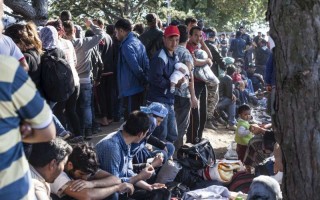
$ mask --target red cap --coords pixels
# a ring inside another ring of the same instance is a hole
[[[180,36],[180,34],[179,30],[177,26],[169,25],[171,26],[169,26],[165,29],[164,34],[165,37],[176,36]]]

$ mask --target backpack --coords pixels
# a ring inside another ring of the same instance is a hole
[[[170,182],[166,184],[167,189],[171,192],[171,197],[180,198],[182,198],[184,194],[185,193],[190,191],[190,189],[185,185],[181,183],[175,182]]]
[[[247,172],[245,171],[240,171],[235,174],[234,174],[230,183],[228,186],[229,191],[238,192],[240,191],[244,193],[248,193],[250,186],[252,182],[255,177],[255,175]]]
[[[55,102],[59,102],[67,100],[71,95],[75,89],[74,81],[72,71],[70,66],[65,59],[54,56],[49,52],[45,52],[41,59],[41,72],[40,83],[45,99]]]
[[[177,153],[178,162],[183,166],[187,168],[197,170],[205,168],[206,166],[210,166],[216,162],[216,157],[213,148],[210,143],[207,139],[202,139],[199,143],[195,144],[193,144],[187,143],[180,147],[180,148]]]

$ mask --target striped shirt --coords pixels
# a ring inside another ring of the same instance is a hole
[[[34,199],[34,192],[32,189],[31,180],[28,163],[24,155],[19,128],[20,123],[24,121],[30,124],[33,129],[41,129],[46,127],[52,122],[52,114],[50,109],[48,106],[40,96],[36,89],[34,84],[23,69],[14,58],[0,55],[0,140],[0,199],[8,200],[21,199]]]

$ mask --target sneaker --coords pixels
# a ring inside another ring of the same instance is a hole
[[[93,139],[92,138],[92,136],[93,134],[91,129],[85,129],[85,137],[83,137],[87,140]]]
[[[227,122],[223,119],[220,117],[215,120],[222,125],[226,126],[227,124]]]
[[[61,135],[59,135],[60,138],[64,140],[66,140],[72,136],[72,133],[68,131],[64,131]]]
[[[226,128],[230,130],[235,131],[237,129],[236,125],[227,125]]]
[[[217,127],[213,125],[213,123],[209,121],[205,124],[205,126],[206,128],[214,130],[217,130]]]

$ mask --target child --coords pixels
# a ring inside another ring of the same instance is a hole
[[[249,122],[251,119],[251,109],[248,105],[244,104],[244,105],[239,106],[238,111],[239,119],[237,123],[237,127],[235,133],[235,140],[237,144],[236,150],[239,158],[243,163],[248,144],[251,138],[253,138],[253,133],[252,133],[255,126],[254,125],[250,125]],[[248,170],[249,167],[246,166]]]
[[[185,64],[181,63],[176,63],[175,65],[175,69],[173,73],[171,74],[170,79],[171,84],[170,88],[170,92],[173,93],[175,92],[175,87],[179,80],[183,78],[184,78],[184,81],[179,88],[184,89],[189,86],[189,78],[185,78],[188,77],[189,77],[189,70],[187,66]]]

